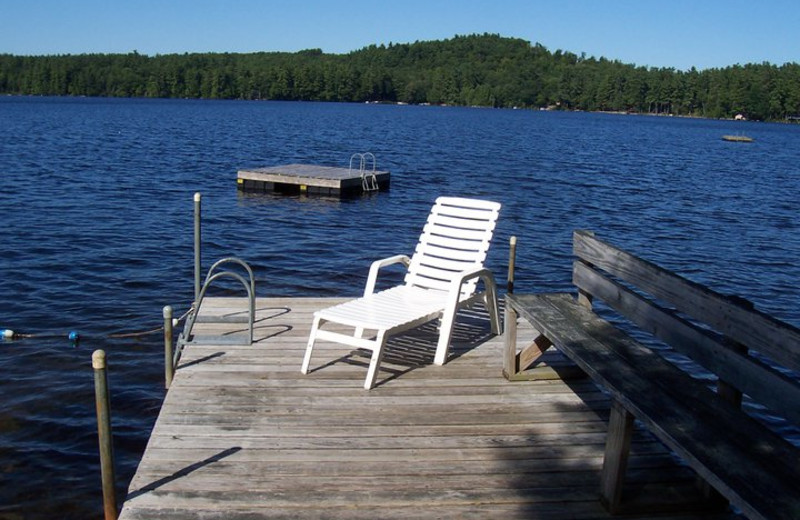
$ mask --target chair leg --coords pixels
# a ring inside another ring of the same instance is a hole
[[[498,303],[495,289],[492,287],[486,290],[484,297],[484,304],[489,314],[491,329],[492,333],[498,335],[502,333],[500,319]]]
[[[303,362],[301,368],[301,373],[307,374],[312,354],[313,347],[316,339],[316,334],[321,324],[320,321],[321,321],[319,317],[315,315],[314,317],[312,326]]]
[[[376,381],[379,368],[383,355],[387,337],[384,330],[380,330],[375,340],[375,346],[371,358],[370,363],[364,385],[364,389],[368,390],[374,387]]]
[[[440,325],[439,338],[435,355],[434,362],[437,365],[442,365],[446,362],[456,316],[458,308],[456,304],[454,307],[445,309],[442,316]]]

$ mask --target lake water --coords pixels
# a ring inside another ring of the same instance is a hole
[[[132,476],[163,398],[163,347],[160,333],[119,339],[114,334],[159,328],[164,304],[184,312],[193,295],[192,194],[203,193],[204,263],[234,253],[255,267],[258,296],[356,295],[361,292],[370,260],[411,250],[433,200],[438,195],[475,196],[504,203],[489,264],[501,282],[505,277],[509,236],[519,236],[517,286],[519,291],[570,290],[571,231],[581,227],[719,291],[743,296],[781,319],[800,326],[800,126],[636,116],[434,107],[263,102],[41,98],[0,98],[0,326],[36,337],[0,344],[0,519],[100,518],[102,513],[90,353],[98,347],[108,351],[118,480],[123,490]],[[379,168],[392,171],[392,191],[348,200],[241,194],[235,189],[237,168],[302,162],[346,167],[354,151],[375,153]],[[756,139],[753,144],[727,143],[719,137],[742,132]],[[72,329],[83,337],[76,347],[66,339]]]

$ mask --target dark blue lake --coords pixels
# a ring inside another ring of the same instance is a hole
[[[509,236],[519,236],[517,286],[520,291],[570,290],[571,231],[581,227],[721,292],[740,295],[783,320],[800,326],[800,126],[618,115],[431,107],[306,103],[35,98],[0,98],[0,328],[31,334],[35,338],[0,343],[0,519],[100,518],[102,514],[91,354],[98,347],[108,351],[118,477],[123,490],[132,476],[163,398],[163,345],[160,333],[126,338],[109,337],[119,333],[142,332],[159,327],[164,304],[184,312],[193,296],[192,194],[203,193],[204,265],[229,253],[246,259],[256,270],[258,295],[357,295],[362,291],[370,260],[411,251],[434,197],[441,195],[474,196],[504,203],[489,264],[501,281],[505,278]],[[243,194],[236,190],[237,168],[302,162],[346,167],[353,152],[375,153],[379,168],[393,172],[390,192],[346,200]],[[720,136],[743,132],[756,140],[748,144],[724,142]],[[76,348],[65,337],[73,329],[83,337]]]

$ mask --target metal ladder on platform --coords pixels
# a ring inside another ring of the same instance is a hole
[[[253,341],[253,335],[255,311],[255,281],[252,269],[245,261],[235,257],[226,257],[213,264],[207,274],[196,301],[192,305],[184,325],[184,330],[179,334],[174,353],[173,364],[176,368],[185,345],[194,341],[192,331],[198,317],[206,293],[213,282],[221,278],[231,278],[241,283],[247,292],[248,302],[247,316],[244,320],[237,317],[229,317],[219,321],[227,323],[248,323],[248,330],[244,340],[238,339],[230,340],[237,337],[232,336],[223,340],[219,338],[215,339],[215,343],[250,345]],[[247,273],[249,279],[245,279],[242,274],[229,270],[214,272],[226,264],[236,264],[242,267]]]
[[[376,160],[374,155],[370,151],[365,153],[355,153],[351,156],[350,161],[349,169],[352,174],[354,159],[359,158],[359,170],[362,183],[362,190],[365,192],[378,191],[379,187],[376,176]],[[371,172],[367,170],[367,161],[371,159],[372,167]]]

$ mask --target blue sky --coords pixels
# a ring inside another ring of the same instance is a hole
[[[484,1],[467,0],[333,1],[311,0],[126,0],[0,0],[0,53],[26,55],[100,53],[126,53],[134,50],[147,55],[193,52],[295,51],[315,47],[330,53],[345,53],[369,45],[445,39],[457,35],[489,32],[542,44],[553,52],[558,49],[647,66],[701,69],[767,61],[776,64],[800,61],[800,0],[664,0],[506,0]]]

